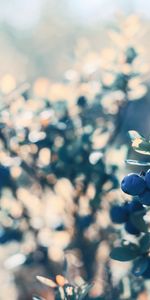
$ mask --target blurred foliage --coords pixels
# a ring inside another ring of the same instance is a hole
[[[110,36],[115,46],[104,50],[101,54],[87,53],[86,43],[79,44],[75,51],[73,69],[66,70],[62,82],[54,82],[46,78],[39,78],[33,82],[32,86],[23,81],[18,88],[15,79],[10,75],[4,76],[0,83],[1,90],[0,95],[2,99],[0,106],[0,187],[1,199],[0,222],[0,244],[8,253],[9,258],[4,257],[4,268],[12,273],[18,289],[16,299],[21,300],[31,299],[33,294],[39,294],[32,299],[82,299],[84,295],[88,299],[110,300],[115,299],[135,299],[146,291],[140,279],[134,280],[128,276],[129,265],[120,269],[116,262],[109,260],[109,253],[114,241],[117,237],[121,240],[122,232],[114,229],[110,220],[109,213],[112,203],[126,200],[119,190],[118,177],[125,171],[120,167],[127,154],[127,145],[120,146],[120,133],[131,102],[135,100],[144,101],[147,89],[144,83],[146,68],[140,59],[141,49],[136,43],[141,26],[137,16],[132,16],[120,20],[119,26],[110,31]],[[124,254],[129,258],[138,257],[138,248],[131,242],[119,252],[122,258]],[[33,281],[36,274],[41,281],[48,285],[48,289],[42,288]]]

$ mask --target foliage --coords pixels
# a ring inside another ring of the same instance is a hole
[[[51,288],[55,289],[55,298],[58,300],[64,299],[65,300],[80,300],[84,299],[87,295],[88,291],[91,289],[92,285],[93,284],[89,284],[83,283],[82,285],[78,286],[77,285],[75,286],[68,283],[67,279],[60,275],[57,275],[56,278],[56,283],[50,279],[45,278],[43,277],[37,276],[37,279],[42,283],[50,287]],[[43,300],[42,299],[36,296],[33,296],[33,300],[39,299]]]
[[[109,210],[118,196],[119,154],[121,150],[116,148],[125,115],[129,109],[130,101],[143,99],[147,90],[143,82],[143,74],[138,68],[138,50],[131,42],[138,31],[139,24],[136,18],[132,17],[122,23],[121,27],[110,33],[115,49],[111,49],[111,60],[107,65],[108,50],[102,53],[100,62],[96,61],[95,67],[87,68],[88,63],[87,57],[81,57],[81,64],[76,63],[73,70],[67,70],[62,83],[52,83],[47,79],[38,79],[31,88],[25,84],[6,95],[2,92],[4,99],[0,112],[1,119],[0,126],[1,151],[0,174],[1,211],[0,216],[1,222],[0,243],[6,246],[16,240],[17,248],[16,253],[5,262],[5,266],[9,269],[13,269],[17,282],[21,277],[21,269],[27,270],[27,277],[31,276],[30,271],[37,268],[38,280],[49,287],[50,298],[53,289],[55,299],[121,299],[124,291],[124,282],[121,277],[115,282],[111,263],[108,257],[108,253],[118,233],[112,228],[109,217]],[[134,242],[123,242],[112,250],[111,257],[121,261],[128,261],[135,259],[133,274],[144,274],[145,278],[149,276],[147,272],[149,264],[148,254],[149,240],[145,218],[146,212],[141,200],[135,199],[131,206],[128,200],[122,207],[119,203],[119,211],[123,211],[122,218],[115,223],[124,223],[126,230],[130,233],[141,236],[139,240],[140,246]],[[26,287],[21,283],[21,300],[28,297]],[[138,290],[131,286],[131,292],[135,297],[144,289],[141,284]],[[33,296],[33,300],[39,300],[47,298],[40,289],[39,296]],[[132,21],[135,25],[135,32],[131,33],[129,29]],[[142,140],[136,148],[142,147],[147,147],[146,142]],[[117,161],[113,159],[112,151],[114,151]],[[112,215],[116,221],[116,212]],[[51,279],[43,277],[50,275]]]

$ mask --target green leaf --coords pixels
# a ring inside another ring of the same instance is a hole
[[[140,255],[140,250],[138,246],[132,243],[127,244],[129,245],[124,246],[120,246],[113,249],[110,254],[110,257],[115,260],[120,261],[124,261],[124,262],[133,260],[134,259]]]
[[[150,247],[150,233],[148,233],[144,235],[140,240],[140,249],[142,253],[145,253],[149,251]]]
[[[125,159],[125,163],[130,164],[128,165],[132,165],[145,166],[150,166],[150,162],[143,162],[136,160],[131,160],[127,159],[126,161]]]
[[[59,289],[60,295],[62,300],[68,299],[69,300],[76,300],[77,298],[77,288],[69,284],[65,285],[63,287],[59,287]],[[64,295],[63,297],[63,293],[64,291]]]
[[[129,131],[129,135],[131,139],[132,143],[132,147],[136,152],[147,155],[150,155],[150,142],[148,141],[137,132],[135,131]]]
[[[136,260],[135,261],[132,269],[132,273],[136,276],[141,276],[146,270],[149,264],[149,261],[147,257],[141,257]]]
[[[147,232],[148,230],[148,226],[146,222],[143,217],[145,216],[145,209],[144,209],[140,211],[137,211],[131,214],[130,216],[130,220],[135,227],[141,232]]]
[[[67,295],[66,297],[65,292],[63,288],[64,287],[58,287],[56,291],[55,292],[55,299],[58,300],[67,300]]]

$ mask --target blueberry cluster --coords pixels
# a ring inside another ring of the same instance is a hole
[[[136,276],[141,276],[145,279],[150,279],[150,255],[149,257],[150,249],[150,234],[148,226],[143,217],[147,214],[147,208],[144,206],[150,206],[150,168],[146,173],[142,172],[140,174],[132,173],[124,177],[121,183],[121,189],[126,193],[133,196],[133,200],[125,203],[121,205],[115,205],[111,208],[110,213],[111,218],[114,223],[120,224],[124,224],[125,230],[130,234],[138,236],[137,243],[132,243],[128,242],[126,244],[122,241],[121,245],[113,249],[110,255],[112,259],[120,261],[133,261],[132,269],[132,273]]]
[[[135,199],[130,202],[126,202],[122,205],[115,205],[111,208],[110,215],[113,222],[119,224],[125,223],[125,228],[128,233],[136,235],[140,234],[140,231],[132,224],[131,217],[133,213],[137,211],[144,210],[144,206],[142,205],[150,206],[150,168],[146,173],[136,174],[137,173],[132,173],[125,176],[121,183],[121,188],[123,192],[132,196],[136,196],[136,199]]]
[[[122,205],[115,205],[111,208],[110,215],[112,222],[116,223],[117,224],[125,224],[125,230],[129,233],[135,235],[139,235],[140,233],[140,231],[135,227],[130,218],[133,213],[133,212],[140,211],[144,210],[144,207],[139,200],[135,199],[134,200],[130,202],[126,202]]]
[[[121,187],[123,191],[124,192],[130,195],[135,196],[139,196],[139,201],[143,204],[149,206],[150,206],[150,168],[146,173],[142,173],[141,175],[134,173],[129,174],[126,176],[124,178],[121,183]]]

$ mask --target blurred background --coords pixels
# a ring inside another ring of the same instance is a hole
[[[128,279],[129,264],[122,265],[109,261],[109,252],[114,240],[125,233],[112,225],[109,214],[112,203],[121,202],[127,200],[120,190],[119,183],[123,175],[132,169],[138,170],[138,167],[129,166],[125,168],[124,161],[127,158],[140,160],[140,154],[134,154],[130,149],[127,130],[136,130],[148,138],[150,134],[149,102],[150,54],[150,3],[145,0],[104,0],[10,0],[0,0],[0,149],[0,283],[1,289],[0,300],[31,300],[34,293],[40,295],[47,300],[55,298],[51,289],[44,288],[36,280],[37,275],[49,277],[59,285],[59,280],[54,279],[59,273],[76,285],[85,282],[96,282],[86,299],[112,300],[117,299],[130,299],[133,291],[136,299],[147,299],[142,283],[138,279],[132,286],[132,278]],[[126,295],[125,290],[131,291]]]
[[[1,10],[0,14],[1,24],[1,43],[0,47],[1,51],[0,60],[1,65],[0,76],[8,72],[15,76],[18,81],[25,78],[32,79],[41,76],[49,76],[53,79],[61,79],[65,70],[73,65],[74,61],[75,51],[80,39],[87,42],[92,51],[98,51],[105,46],[110,44],[106,30],[109,26],[113,26],[117,15],[120,11],[126,14],[136,13],[144,19],[144,25],[149,31],[149,3],[145,0],[142,2],[139,0],[125,2],[120,0],[114,2],[109,0],[105,1],[94,0],[91,4],[91,1],[69,1],[65,0],[59,1],[34,0],[20,1],[14,0],[12,1],[1,1]],[[144,41],[145,47],[150,42],[146,38]],[[149,58],[147,46],[147,57]]]

